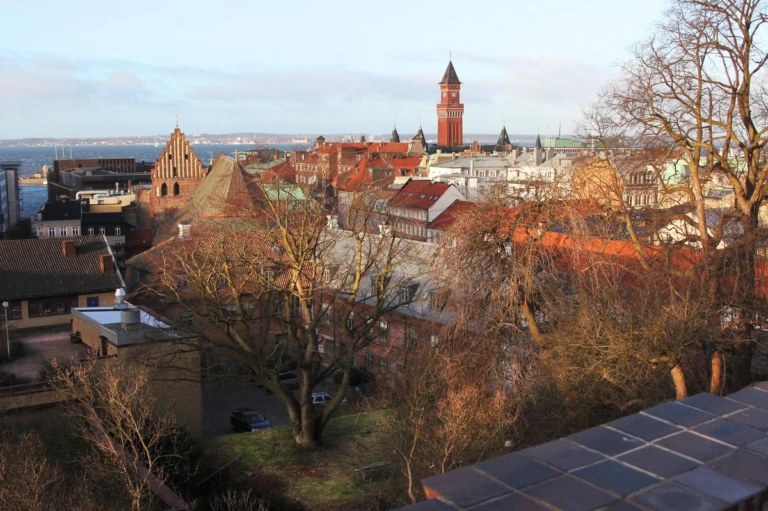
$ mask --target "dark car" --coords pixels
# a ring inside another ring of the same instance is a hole
[[[237,408],[232,413],[230,420],[232,427],[235,432],[247,432],[271,428],[271,425],[262,414],[250,408]]]

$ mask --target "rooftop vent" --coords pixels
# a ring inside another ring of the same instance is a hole
[[[115,309],[125,309],[129,307],[125,302],[126,293],[123,288],[118,288],[115,292]]]
[[[141,311],[137,308],[133,307],[131,308],[127,308],[120,311],[121,324],[125,330],[134,329],[136,328],[136,326],[141,324]]]

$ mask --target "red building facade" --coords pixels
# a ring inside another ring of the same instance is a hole
[[[158,158],[151,173],[152,185],[152,193],[150,197],[150,215],[154,224],[161,220],[186,204],[197,187],[207,174],[207,168],[203,165],[178,127],[176,127],[164,149]]]
[[[463,145],[463,122],[464,106],[461,102],[460,95],[460,88],[461,84],[451,61],[450,60],[448,66],[440,83],[440,92],[441,96],[440,101],[437,106],[438,126],[438,146],[442,147],[451,148],[458,147]]]

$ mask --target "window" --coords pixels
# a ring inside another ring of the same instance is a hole
[[[429,301],[431,310],[442,311],[445,305],[442,297],[439,292],[435,291],[429,294]]]
[[[328,355],[332,357],[335,356],[335,342],[332,340],[328,340],[326,341],[327,345],[327,351]]]
[[[168,195],[168,188],[166,183],[163,183],[160,188],[160,196],[164,197]]]
[[[354,312],[350,312],[347,321],[347,328],[351,330],[353,329],[354,325]]]
[[[395,370],[395,362],[393,361],[388,361],[388,370],[389,374],[394,374]]]
[[[189,154],[187,153],[185,153],[185,160],[189,160]]]
[[[329,325],[331,322],[332,311],[332,307],[330,305],[326,307],[321,307],[321,317],[320,319],[322,324]]]
[[[407,351],[413,351],[416,347],[418,340],[418,334],[416,329],[412,328],[409,332],[406,347]]]
[[[55,237],[56,233],[56,231],[55,227],[49,227],[48,230],[48,237]]]
[[[379,330],[379,337],[381,341],[387,341],[388,337],[388,325],[387,321],[383,320],[380,321]]]
[[[117,225],[114,229],[114,235],[121,235],[121,228],[118,226]]]
[[[365,358],[366,369],[371,372],[373,371],[373,364],[374,358],[373,354],[369,353],[366,353]]]
[[[43,228],[37,228],[37,237],[39,238],[43,238],[44,236],[44,232]]]
[[[60,236],[64,236],[63,237],[68,235],[68,228],[65,226],[61,227],[60,228]]]
[[[383,357],[379,357],[378,371],[381,375],[385,372],[386,368],[386,361]]]
[[[8,315],[8,320],[15,320],[22,319],[21,301],[10,301],[7,309]],[[4,308],[0,307],[0,318],[4,318],[5,310]]]
[[[89,227],[88,230],[88,235],[94,235],[95,233],[95,232],[93,227]]]
[[[72,235],[75,236],[79,236],[80,234],[80,227],[78,226],[73,226],[72,229]]]
[[[323,273],[323,282],[327,284],[330,283],[331,279],[331,272],[330,268],[324,268]]]
[[[409,288],[405,287],[402,287],[400,291],[400,304],[405,304],[409,302],[410,300],[410,292]]]
[[[174,177],[178,177],[178,172],[177,167],[173,167],[172,172],[172,176]]]
[[[78,306],[77,296],[69,296],[65,297],[55,297],[28,301],[28,314],[29,318],[36,317],[69,314],[71,309]]]
[[[439,342],[439,338],[437,335],[433,334],[431,335],[430,336],[430,345],[433,347],[437,346]]]
[[[181,326],[187,328],[191,327],[192,325],[194,315],[193,311],[184,308],[181,312]]]
[[[99,228],[99,233],[100,235],[104,235],[106,234],[106,230],[103,226]]]
[[[170,152],[168,155],[168,160],[172,160],[172,155]]]
[[[180,188],[178,183],[174,183],[173,188],[173,194],[174,196],[178,196],[180,193]]]

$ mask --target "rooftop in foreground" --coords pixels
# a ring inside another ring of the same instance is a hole
[[[682,511],[759,510],[768,499],[768,383],[762,383],[724,398],[705,393],[674,402],[667,402],[647,410],[568,437],[422,480],[426,495],[431,499],[402,509],[402,511],[510,510],[541,511],[551,510],[572,511]]]

